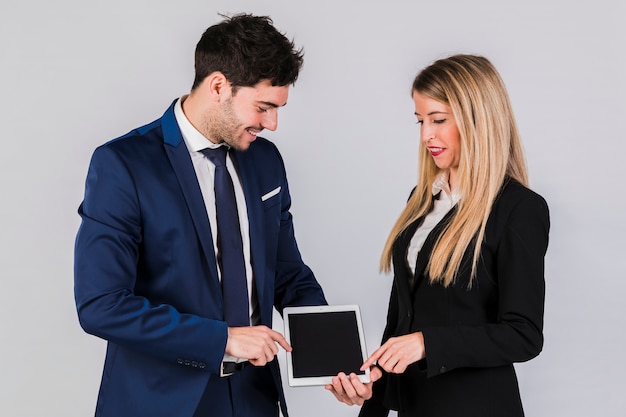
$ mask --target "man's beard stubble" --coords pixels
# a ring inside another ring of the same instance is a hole
[[[237,118],[232,108],[232,99],[229,98],[221,104],[217,114],[212,116],[208,116],[205,120],[204,132],[205,136],[212,139],[216,143],[224,143],[237,150],[243,150],[240,143],[240,138],[236,135],[243,125]]]

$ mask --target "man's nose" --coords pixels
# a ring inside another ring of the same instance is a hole
[[[266,113],[264,118],[262,122],[262,126],[267,129],[271,131],[275,131],[277,127],[277,123],[278,115],[277,109],[271,109],[266,112]]]

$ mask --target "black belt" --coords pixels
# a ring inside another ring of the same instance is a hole
[[[243,362],[222,362],[220,370],[220,377],[226,377],[230,376],[242,370],[249,364],[248,360]]]

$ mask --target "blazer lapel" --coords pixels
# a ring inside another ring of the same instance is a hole
[[[458,206],[454,206],[433,229],[428,235],[418,255],[415,271],[415,277],[416,281],[413,290],[418,287],[423,276],[436,241],[441,234],[455,212]]]
[[[423,222],[423,217],[416,220],[401,233],[394,244],[393,257],[395,284],[397,287],[397,295],[401,306],[408,306],[412,304],[411,299],[411,288],[410,281],[412,280],[409,266],[406,260],[406,255],[411,239],[418,227]]]
[[[185,199],[187,207],[195,227],[204,254],[208,264],[211,275],[211,280],[215,286],[217,293],[221,294],[211,230],[203,198],[198,183],[189,152],[184,142],[174,114],[174,105],[172,104],[161,119],[165,149],[167,155],[177,178]]]
[[[255,180],[255,173],[253,163],[250,159],[249,151],[244,152],[233,152],[232,154],[241,182],[246,202],[249,227],[251,258],[254,279],[253,281],[257,292],[257,296],[259,303],[263,303],[266,295],[265,286],[266,281],[264,273],[265,269],[265,258],[264,254],[265,248],[263,225],[263,209],[261,199],[261,192],[258,185],[258,181]],[[272,318],[266,317],[262,317],[263,323],[270,323]],[[261,308],[261,314],[266,309]]]

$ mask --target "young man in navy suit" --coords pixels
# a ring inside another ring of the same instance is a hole
[[[278,110],[287,103],[289,87],[295,83],[303,61],[301,50],[274,28],[271,18],[237,14],[207,29],[197,45],[195,59],[196,77],[190,94],[175,100],[161,118],[99,147],[93,154],[86,182],[85,197],[78,211],[82,219],[75,246],[75,296],[80,324],[89,333],[107,340],[107,351],[95,416],[132,417],[278,416],[280,408],[287,415],[276,355],[280,347],[291,349],[282,335],[271,329],[274,306],[280,313],[285,306],[326,304],[325,297],[311,270],[303,263],[295,240],[290,207],[290,196],[283,162],[275,145],[257,135],[264,129],[276,130]],[[212,159],[222,149],[222,162]],[[225,289],[237,287],[235,295]]]

